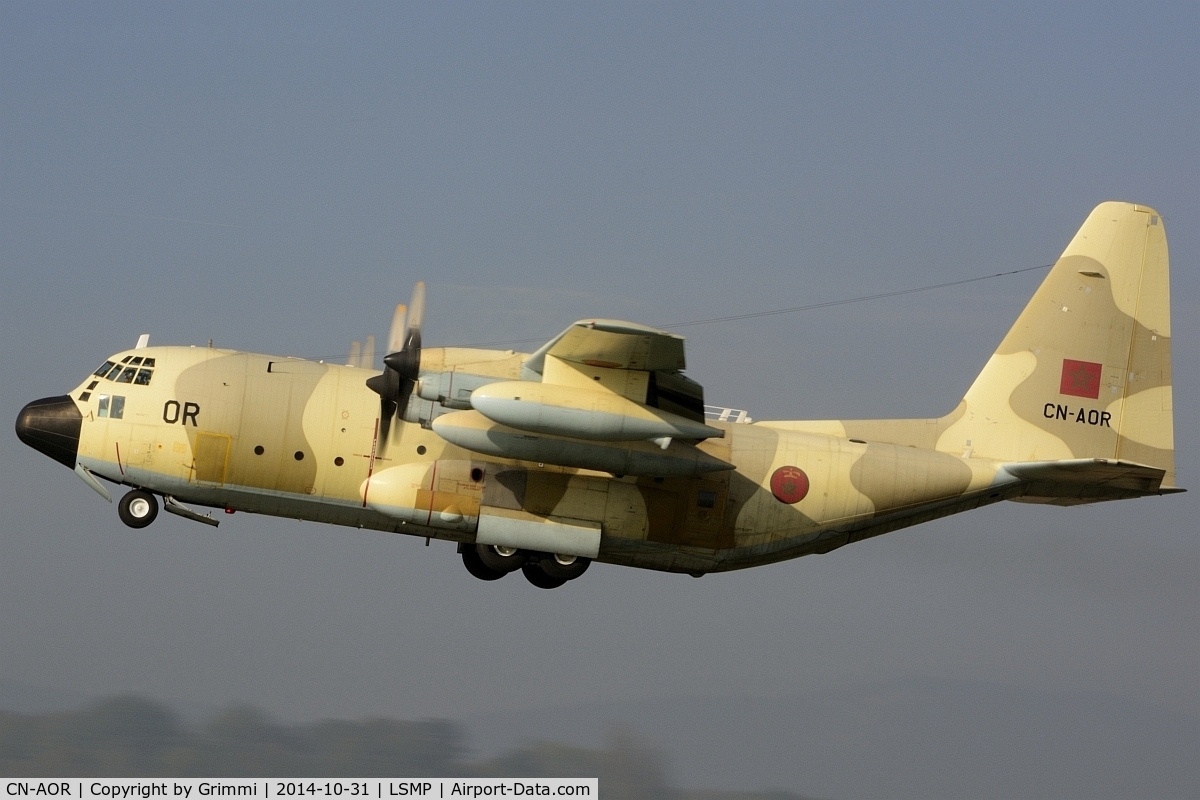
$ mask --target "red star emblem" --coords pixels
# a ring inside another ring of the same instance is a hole
[[[807,495],[810,487],[808,476],[799,467],[785,466],[776,470],[772,475],[770,485],[773,495],[783,503],[792,504],[799,502]]]

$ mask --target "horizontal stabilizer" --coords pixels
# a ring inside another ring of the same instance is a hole
[[[1161,486],[1166,470],[1132,462],[1112,459],[1095,458],[1087,459],[1011,463],[1003,465],[1002,470],[1026,485],[1026,492],[1016,500],[1023,502],[1069,505],[1183,492],[1183,489]]]

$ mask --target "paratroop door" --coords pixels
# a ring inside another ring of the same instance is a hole
[[[200,432],[196,434],[194,448],[194,459],[193,480],[198,483],[207,483],[223,485],[225,481],[231,439],[230,435]]]

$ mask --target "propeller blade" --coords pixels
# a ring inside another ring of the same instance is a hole
[[[421,347],[421,326],[423,319],[425,304],[425,285],[422,280],[415,284],[408,311],[402,347],[390,351],[384,358],[385,365],[398,373],[401,378],[400,390],[405,396],[399,399],[399,413],[403,413],[413,385],[419,378]]]
[[[369,335],[365,338],[365,342],[360,357],[359,367],[367,369],[375,369],[375,336]]]
[[[419,378],[421,357],[421,326],[423,319],[425,303],[425,282],[416,282],[409,306],[396,305],[389,334],[387,351],[383,359],[384,369],[382,373],[367,380],[367,385],[380,395],[380,431],[379,448],[381,453],[386,450],[390,433],[392,418],[403,416]],[[367,337],[373,363],[374,357],[374,342],[372,337]]]
[[[389,333],[388,342],[386,353],[392,353],[400,351],[403,348],[406,330],[406,306],[403,304],[398,304],[395,309]]]
[[[424,281],[420,281],[415,284],[409,308],[409,312],[406,331],[405,342],[407,345],[409,338],[408,333],[415,331],[419,334],[423,319],[425,307],[425,297],[426,289]]]
[[[378,444],[378,454],[383,455],[386,451],[390,433],[391,422],[397,413],[397,399],[400,395],[402,382],[398,374],[392,369],[385,368],[382,373],[367,379],[366,384],[369,388],[380,395],[380,424]]]
[[[378,456],[382,456],[386,454],[387,444],[389,440],[391,423],[396,413],[397,403],[385,399],[381,399],[380,418],[380,426],[376,452]]]

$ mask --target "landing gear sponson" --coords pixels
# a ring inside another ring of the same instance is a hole
[[[458,548],[466,568],[474,577],[487,581],[497,580],[509,573],[519,569],[530,583],[540,588],[550,589],[559,587],[583,574],[591,563],[591,559],[569,555],[561,555],[519,550],[501,546],[460,544]]]
[[[531,584],[540,588],[549,589],[557,588],[582,575],[590,565],[591,559],[570,555],[542,553],[500,546],[460,544],[458,550],[468,571],[476,578],[487,581],[497,580],[512,572],[520,570]],[[160,506],[154,494],[142,489],[133,489],[124,495],[118,504],[118,513],[123,524],[136,529],[147,527],[156,519]],[[212,524],[207,517],[202,517],[171,498],[166,498],[165,506],[168,511]]]

